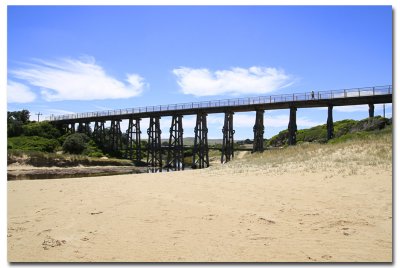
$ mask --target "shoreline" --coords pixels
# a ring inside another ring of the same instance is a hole
[[[105,176],[125,174],[131,174],[146,173],[146,167],[126,166],[87,166],[65,167],[36,167],[28,165],[14,165],[7,168],[7,180],[15,180],[46,179],[69,178],[101,176]]]

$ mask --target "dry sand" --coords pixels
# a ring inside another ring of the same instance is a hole
[[[8,182],[8,260],[12,262],[27,261],[41,261],[83,262],[90,261],[111,262],[115,261],[148,262],[329,262],[377,261],[389,263],[392,259],[392,185],[391,136],[375,142],[357,142],[345,145],[303,145],[281,151],[243,157],[224,165],[218,165],[208,169],[156,174],[142,174],[99,177]]]

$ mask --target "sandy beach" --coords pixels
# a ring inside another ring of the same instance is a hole
[[[302,145],[280,151],[266,152],[261,155],[248,155],[223,165],[216,165],[207,169],[153,174],[141,174],[65,179],[8,181],[8,261],[14,262],[170,262],[392,262],[392,150],[391,135],[376,141],[362,141],[332,145]]]

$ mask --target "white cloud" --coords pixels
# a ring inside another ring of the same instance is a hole
[[[7,102],[10,103],[28,103],[33,101],[36,99],[36,95],[30,90],[30,88],[23,84],[14,81],[8,80],[7,85]]]
[[[177,76],[179,87],[180,85],[182,93],[197,96],[228,95],[253,94],[265,94],[290,85],[293,83],[292,77],[288,75],[281,69],[254,66],[247,69],[243,68],[232,68],[229,70],[220,70],[213,72],[207,69],[195,69],[184,67],[174,69],[173,73]]]
[[[145,85],[144,80],[139,74],[126,74],[126,82],[122,82],[108,75],[102,67],[95,62],[94,58],[87,57],[81,60],[73,59],[60,59],[56,61],[52,61],[36,60],[36,63],[28,64],[26,68],[22,68],[11,71],[11,74],[18,78],[26,81],[30,84],[42,88],[41,93],[43,98],[48,101],[79,100],[112,99],[133,97],[141,94]]]
[[[74,114],[76,113],[71,111],[59,109],[46,109],[46,113],[47,112],[54,115],[61,115],[70,114]]]

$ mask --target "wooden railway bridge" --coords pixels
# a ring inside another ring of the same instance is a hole
[[[90,124],[94,123],[92,135],[98,142],[103,143],[105,138],[105,122],[110,120],[111,124],[109,129],[110,141],[113,150],[125,149],[129,159],[140,162],[142,158],[140,121],[144,118],[150,118],[149,125],[147,129],[148,138],[147,151],[147,163],[151,171],[155,172],[163,170],[162,155],[163,148],[161,140],[160,118],[164,116],[172,116],[169,141],[166,168],[173,170],[180,170],[184,168],[183,161],[184,155],[182,118],[186,115],[196,115],[196,124],[194,130],[195,136],[193,150],[192,168],[204,168],[209,166],[209,158],[207,115],[214,113],[225,113],[224,125],[222,129],[223,137],[223,142],[221,150],[221,163],[229,161],[234,157],[234,136],[233,119],[234,113],[255,111],[254,138],[252,152],[262,152],[264,148],[264,110],[290,109],[288,128],[289,135],[288,144],[292,145],[296,144],[296,134],[297,130],[296,117],[297,108],[304,108],[327,107],[327,139],[331,139],[333,135],[333,106],[339,106],[369,104],[369,117],[374,117],[374,104],[392,103],[392,86],[380,86],[339,90],[323,91],[245,98],[219,100],[154,106],[74,114],[57,116],[51,115],[48,119],[59,127],[69,132],[79,132],[88,133],[90,129]],[[129,123],[126,132],[128,142],[126,148],[122,148],[120,121],[128,119]]]

